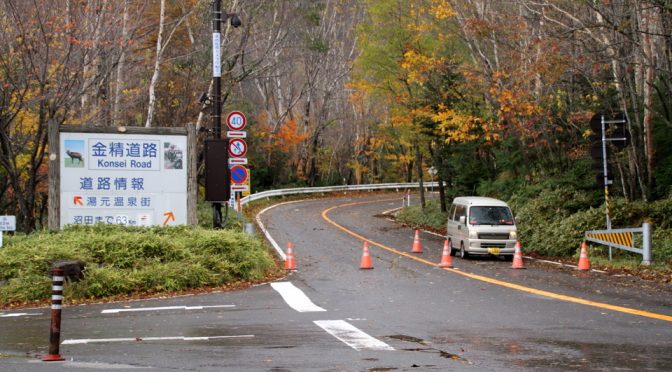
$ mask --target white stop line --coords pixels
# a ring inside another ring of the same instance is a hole
[[[322,328],[327,332],[354,349],[358,351],[363,350],[381,350],[385,351],[394,350],[394,348],[383,342],[369,335],[343,320],[324,320],[322,321],[314,321],[314,323]]]
[[[0,314],[0,318],[11,317],[34,316],[39,316],[43,314],[37,313],[10,313],[8,314]]]
[[[255,335],[232,335],[230,336],[220,336],[198,337],[186,337],[182,336],[168,337],[147,337],[125,338],[92,339],[78,339],[64,340],[61,344],[66,345],[86,344],[95,343],[103,343],[126,342],[140,342],[163,341],[207,341],[219,339],[251,338]]]
[[[214,305],[210,306],[176,306],[158,307],[136,308],[110,309],[107,309],[100,312],[103,314],[111,314],[123,312],[131,312],[154,311],[181,310],[201,310],[211,308],[231,308],[236,306],[234,305]]]
[[[277,291],[289,306],[299,312],[321,312],[326,310],[314,304],[300,289],[296,287],[290,282],[277,282],[271,283],[271,287]]]

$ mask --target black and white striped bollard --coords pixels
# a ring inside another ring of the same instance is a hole
[[[51,316],[50,338],[49,355],[41,359],[44,361],[63,361],[66,360],[59,355],[60,341],[61,315],[63,296],[64,274],[63,270],[59,268],[53,268],[52,273],[52,293]]]

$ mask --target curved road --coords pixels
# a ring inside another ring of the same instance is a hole
[[[444,238],[425,233],[421,234],[423,253],[411,253],[414,232],[385,218],[381,213],[401,205],[401,194],[370,195],[284,203],[267,210],[259,217],[274,240],[283,248],[292,241],[298,270],[277,282],[240,291],[184,297],[70,307],[64,308],[61,353],[69,361],[50,364],[18,356],[45,356],[49,325],[48,309],[40,309],[0,312],[0,362],[0,371],[94,370],[150,368],[161,370],[264,371],[410,371],[433,370],[497,371],[530,370],[614,370],[639,371],[672,369],[672,289],[635,279],[559,268],[526,260],[526,270],[513,270],[509,261],[487,258],[464,260],[453,258],[454,269],[438,269]],[[359,270],[363,241],[369,241],[373,270]]]
[[[422,233],[423,254],[412,254],[413,231],[380,217],[380,213],[399,206],[399,197],[377,196],[350,199],[309,201],[282,205],[267,212],[267,226],[278,242],[293,241],[299,272],[291,279],[307,287],[312,299],[336,309],[346,310],[354,317],[367,319],[361,326],[382,340],[399,339],[408,341],[403,346],[393,345],[400,350],[417,348],[425,352],[439,351],[458,356],[438,364],[450,368],[469,365],[483,369],[583,369],[672,370],[672,299],[670,287],[595,273],[583,273],[568,269],[562,270],[526,261],[527,270],[510,269],[511,263],[494,258],[452,259],[456,270],[435,268],[441,257],[443,238]],[[358,270],[363,240],[369,241],[374,271]]]

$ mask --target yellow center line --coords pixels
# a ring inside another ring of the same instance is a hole
[[[466,272],[451,268],[441,268],[441,269],[473,279],[529,293],[550,298],[614,311],[656,319],[665,321],[672,322],[672,316],[603,303],[570,296],[524,286],[476,274]],[[361,202],[355,202],[334,206],[324,210],[321,215],[327,222],[350,235],[376,246],[401,256],[435,267],[437,267],[436,263],[421,258],[374,241],[344,227],[333,221],[327,214],[334,209],[360,205],[392,201],[396,199],[389,199]]]

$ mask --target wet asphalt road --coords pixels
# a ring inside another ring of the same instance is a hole
[[[242,291],[144,301],[69,307],[64,308],[61,354],[68,362],[44,363],[33,358],[47,354],[49,321],[47,309],[0,312],[0,355],[0,371],[123,370],[150,368],[159,370],[266,371],[411,371],[434,370],[502,371],[519,370],[597,370],[654,371],[672,370],[672,295],[672,288],[623,277],[612,277],[597,273],[583,273],[527,261],[525,270],[510,269],[511,263],[495,258],[453,259],[456,270],[437,269],[434,264],[439,262],[444,238],[422,233],[423,254],[410,254],[414,232],[377,215],[401,204],[401,196],[388,194],[305,201],[280,205],[264,213],[261,220],[281,247],[292,241],[298,270],[282,280],[301,290],[311,303],[325,311],[300,312],[291,307],[271,285],[262,285]],[[327,322],[354,328],[367,338],[357,348],[348,344],[354,337],[352,332],[330,333],[318,325]],[[363,238],[369,239],[374,270],[359,270]],[[164,309],[107,313],[103,310],[150,308]],[[74,341],[88,339],[89,343],[67,344]]]

